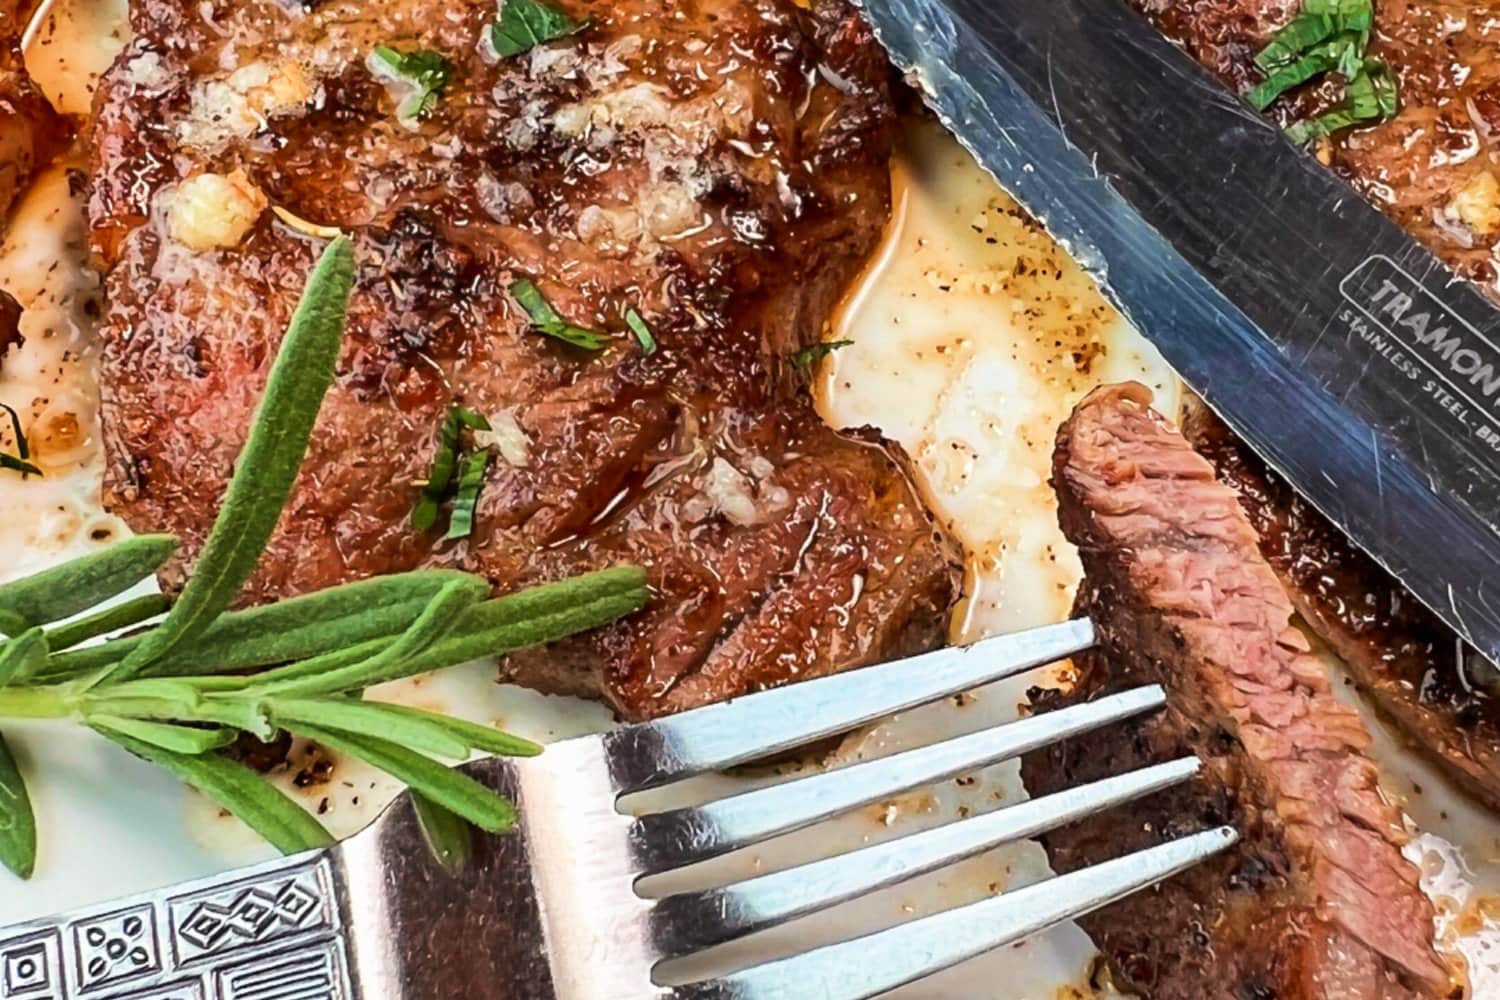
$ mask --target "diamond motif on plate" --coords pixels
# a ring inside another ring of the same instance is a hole
[[[259,946],[312,930],[334,927],[335,915],[320,865],[316,865],[289,874],[283,869],[259,881],[242,881],[233,885],[179,897],[168,903],[173,946],[179,966],[253,946]]]
[[[259,940],[278,922],[295,928],[318,904],[318,898],[294,882],[288,882],[274,891],[255,887],[246,890],[225,905],[206,902],[199,905],[182,924],[179,931],[184,940],[202,950],[214,950],[227,936],[246,941]]]

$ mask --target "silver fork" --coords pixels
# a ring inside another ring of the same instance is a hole
[[[636,889],[641,878],[690,865],[921,786],[979,768],[1162,706],[1162,689],[1144,687],[891,756],[762,787],[697,806],[631,817],[618,809],[620,797],[787,750],[1072,655],[1095,641],[1089,621],[1076,620],[791,686],[648,723],[554,744],[536,759],[486,760],[465,766],[469,774],[515,799],[522,818],[510,835],[476,838],[461,870],[434,861],[409,798],[399,798],[373,825],[340,845],[0,931],[0,997],[10,1000],[69,998],[140,1000],[594,1000],[649,997],[676,1000],[854,999],[881,994],[1147,887],[1236,842],[1232,828],[1210,830],[882,931],[685,985],[658,986],[653,977],[660,964],[877,890],[1186,780],[1199,769],[1193,757],[1153,766],[829,858],[716,888],[647,900]]]

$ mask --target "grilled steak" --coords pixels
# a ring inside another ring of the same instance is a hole
[[[1260,541],[1261,552],[1281,580],[1302,619],[1342,658],[1360,685],[1389,718],[1469,793],[1500,810],[1500,704],[1483,683],[1493,670],[1446,625],[1300,497],[1229,432],[1205,406],[1193,404],[1184,421],[1184,432],[1196,450],[1211,461],[1220,480],[1234,489]]]
[[[1347,131],[1320,145],[1319,155],[1373,203],[1462,274],[1500,298],[1500,273],[1494,247],[1500,239],[1500,58],[1500,26],[1494,3],[1465,0],[1394,0],[1378,3],[1369,54],[1386,62],[1400,79],[1399,116],[1384,125]],[[1302,8],[1301,0],[1129,0],[1232,88],[1242,91],[1262,79],[1252,60],[1271,35]],[[1307,86],[1272,109],[1286,121],[1323,111],[1341,99],[1342,85],[1329,74],[1323,81]]]
[[[1131,383],[1097,390],[1084,400],[1060,432],[1053,466],[1063,531],[1080,549],[1087,576],[1077,604],[1099,626],[1100,646],[1077,661],[1078,684],[1058,700],[1087,700],[1127,686],[1159,681],[1169,689],[1168,708],[1141,727],[1121,727],[1033,755],[1024,762],[1024,779],[1035,794],[1193,752],[1205,763],[1203,778],[1132,807],[1128,819],[1108,813],[1044,837],[1054,867],[1066,872],[1212,824],[1232,823],[1243,835],[1240,848],[1081,921],[1127,985],[1156,1000],[1276,998],[1280,1000],[1363,1000],[1448,995],[1449,978],[1432,948],[1433,914],[1401,852],[1402,816],[1380,793],[1364,727],[1353,709],[1333,699],[1325,675],[1290,622],[1292,609],[1233,493],[1215,480],[1211,465],[1149,407],[1150,391]]]
[[[299,289],[327,225],[352,235],[360,269],[343,356],[297,487],[246,597],[256,601],[372,574],[438,564],[473,570],[508,588],[627,560],[647,566],[656,597],[635,620],[507,665],[525,683],[606,698],[624,717],[641,718],[938,644],[955,583],[952,565],[891,447],[865,432],[842,437],[821,424],[788,356],[819,339],[837,300],[876,242],[888,215],[892,112],[885,59],[850,6],[831,0],[805,7],[789,0],[629,0],[561,5],[583,29],[514,57],[499,57],[490,41],[494,0],[413,3],[144,0],[131,6],[134,37],[100,87],[90,217],[110,296],[102,377],[108,501],[135,529],[175,531],[185,543],[163,582],[178,585],[204,538]],[[492,460],[470,538],[451,542],[409,524],[444,414],[457,401],[490,417]],[[367,56],[378,45],[438,51],[452,63],[452,82],[423,118],[398,120],[401,89],[373,74]],[[506,289],[518,278],[532,278],[570,323],[619,334],[595,355],[537,333]],[[660,348],[651,354],[624,332],[628,309],[644,315]]]

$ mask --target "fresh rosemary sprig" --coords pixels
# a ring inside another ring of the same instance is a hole
[[[289,495],[336,362],[354,271],[352,249],[342,237],[333,241],[318,263],[283,342],[245,448],[191,578],[170,611],[163,597],[136,598],[102,610],[98,607],[153,574],[177,549],[169,536],[140,536],[0,588],[0,718],[56,719],[86,725],[129,751],[168,770],[235,815],[286,853],[324,846],[332,841],[318,821],[258,773],[218,752],[242,732],[268,739],[283,731],[362,759],[407,783],[419,798],[424,829],[443,864],[459,865],[465,852],[464,822],[498,833],[514,823],[514,808],[506,799],[433,758],[466,759],[474,752],[529,756],[542,748],[525,740],[440,714],[362,700],[373,685],[564,637],[639,610],[648,598],[641,569],[624,565],[492,598],[490,581],[456,571],[418,571],[359,581],[249,610],[225,611],[253,570]],[[0,737],[0,863],[24,877],[34,869],[37,831],[22,773]],[[165,611],[165,619],[149,631],[75,648],[83,642],[147,621]]]
[[[110,673],[120,679],[136,674],[180,644],[200,634],[227,607],[257,565],[295,482],[322,400],[332,382],[343,333],[355,269],[351,242],[343,236],[332,241],[314,268],[274,362],[255,420],[215,521],[190,578],[166,619]]]

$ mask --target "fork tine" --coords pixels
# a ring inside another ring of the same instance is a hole
[[[1156,685],[1129,690],[1104,698],[881,758],[753,790],[698,806],[640,816],[630,828],[630,847],[644,875],[698,862],[910,789],[1004,760],[1128,717],[1160,707],[1166,699],[1162,688]]]
[[[623,794],[763,757],[848,730],[869,721],[1027,671],[1086,649],[1095,642],[1092,622],[1077,619],[847,672],[759,693],[610,732],[602,738],[615,787]]]
[[[1035,835],[1187,780],[1200,771],[1198,759],[1189,757],[1141,769],[827,859],[764,875],[718,889],[671,896],[661,900],[651,916],[655,944],[665,956],[677,956],[718,944],[946,866],[999,845]]]
[[[975,956],[1089,912],[1171,876],[1238,842],[1237,832],[1228,826],[1192,835],[976,903],[946,911],[888,929],[712,979],[677,987],[666,994],[674,1000],[785,1000],[813,996],[833,1000],[865,1000],[917,980]]]

